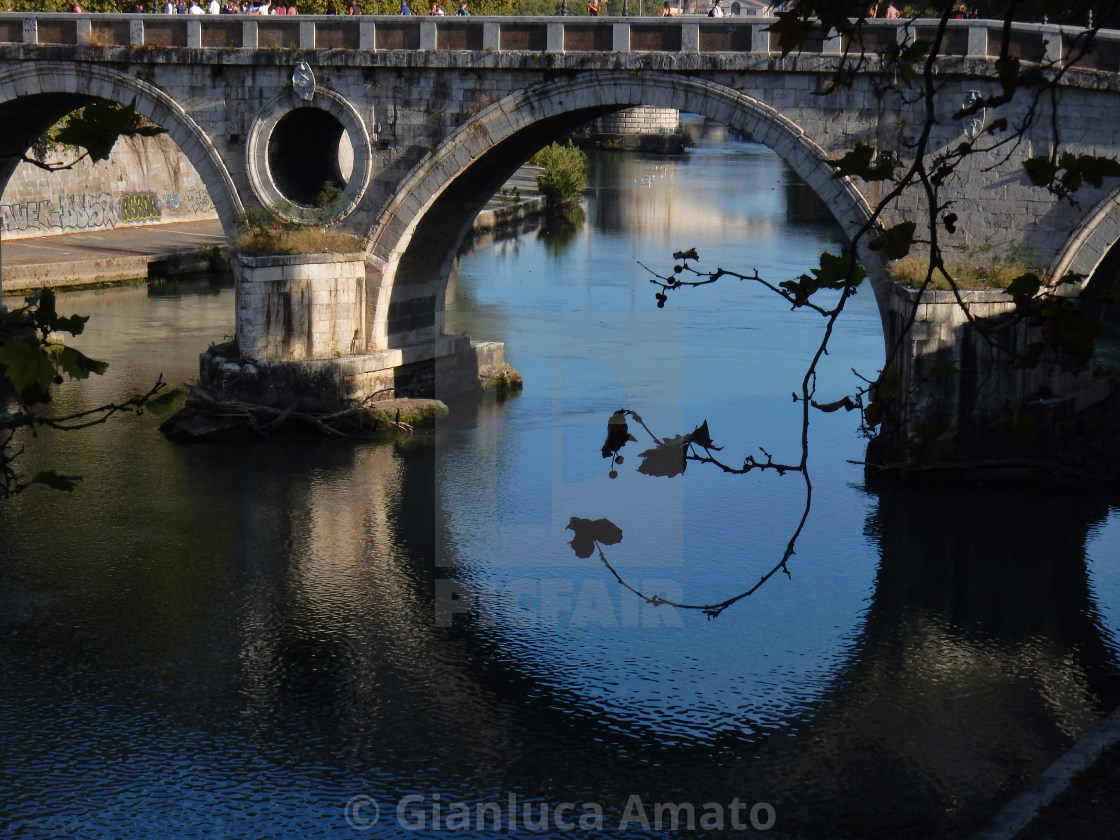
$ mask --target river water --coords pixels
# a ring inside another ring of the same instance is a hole
[[[762,288],[737,280],[676,294],[658,311],[643,263],[666,271],[674,250],[696,247],[703,263],[788,279],[808,269],[840,236],[825,210],[774,154],[708,124],[694,125],[701,144],[681,159],[596,154],[583,224],[476,242],[461,256],[450,288],[449,323],[479,339],[501,340],[527,382],[522,395],[462,410],[433,433],[382,443],[291,437],[176,446],[158,436],[154,417],[124,418],[76,435],[43,434],[27,443],[26,470],[48,465],[85,476],[74,494],[30,490],[0,509],[0,836],[144,838],[495,837],[495,819],[513,837],[677,837],[670,815],[722,837],[737,823],[771,838],[965,838],[1118,702],[1120,516],[1115,498],[960,487],[875,494],[864,488],[855,418],[840,413],[812,418],[813,511],[788,570],[718,617],[643,603],[620,588],[597,558],[578,559],[570,546],[569,517],[610,518],[624,535],[606,554],[633,585],[673,600],[710,603],[746,590],[777,561],[800,514],[804,488],[797,476],[728,476],[694,463],[678,478],[649,478],[634,469],[650,439],[638,428],[614,479],[599,451],[612,410],[631,407],[662,437],[689,431],[705,419],[730,464],[763,447],[781,462],[798,459],[797,407],[790,399],[822,328],[819,316],[791,312]],[[198,352],[233,331],[233,290],[222,279],[62,294],[60,309],[94,316],[79,346],[112,364],[101,380],[59,387],[60,410],[142,389],[161,371],[174,383],[194,377]],[[854,297],[820,375],[820,400],[837,399],[882,361],[882,337],[871,293]]]

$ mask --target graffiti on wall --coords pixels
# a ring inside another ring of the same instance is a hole
[[[36,229],[84,230],[115,226],[115,215],[112,196],[108,193],[97,195],[87,194],[60,197],[57,201],[32,201],[22,204],[0,205],[0,219],[4,231]]]
[[[168,194],[162,198],[152,191],[134,191],[122,193],[116,196],[110,193],[61,196],[54,200],[43,200],[14,204],[0,204],[0,230],[7,231],[39,230],[51,233],[115,228],[119,224],[132,224],[173,221],[175,216],[192,217],[214,213],[214,205],[205,189],[194,189],[181,194]]]
[[[208,193],[201,189],[194,189],[181,194],[167,194],[164,199],[165,208],[177,211],[185,215],[195,215],[215,212],[215,207]]]
[[[162,219],[162,210],[163,204],[157,195],[151,192],[132,192],[121,195],[117,205],[117,212],[119,220],[124,224],[156,221]]]

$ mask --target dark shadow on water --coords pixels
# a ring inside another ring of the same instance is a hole
[[[178,298],[188,296],[211,296],[234,288],[235,282],[232,273],[194,273],[159,279],[148,283],[148,296],[152,298]]]

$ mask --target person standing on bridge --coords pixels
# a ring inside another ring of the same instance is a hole
[[[600,5],[599,0],[589,0],[587,7],[587,11],[588,15],[597,17],[600,13]]]
[[[889,1],[885,13],[885,19],[899,19],[901,16],[900,10],[894,5],[893,0]]]
[[[671,8],[669,0],[665,0],[662,11],[660,17],[673,17],[675,16]]]
[[[470,13],[467,7],[467,0],[459,0],[458,8],[456,9],[455,16],[470,16]]]
[[[722,6],[721,0],[716,0],[708,13],[708,17],[724,17],[724,12]]]

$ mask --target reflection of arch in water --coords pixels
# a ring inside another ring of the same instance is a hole
[[[881,561],[865,622],[846,666],[782,769],[802,790],[816,789],[811,818],[834,828],[851,821],[851,802],[880,813],[874,822],[889,836],[941,836],[964,827],[969,835],[1028,779],[1040,772],[1116,703],[1120,690],[1115,653],[1109,648],[1089,586],[1085,548],[1088,531],[1108,513],[1099,499],[1008,491],[954,489],[951,495],[942,490],[883,493],[867,523],[867,533],[880,544]],[[900,810],[898,803],[924,800],[932,821],[920,832]],[[874,796],[863,787],[874,778]]]
[[[370,349],[403,345],[443,330],[443,286],[455,253],[475,215],[521,163],[544,144],[597,117],[626,107],[646,105],[699,114],[746,133],[773,149],[824,201],[850,240],[871,215],[866,201],[849,179],[835,179],[825,153],[802,129],[775,109],[743,93],[709,82],[653,72],[638,74],[606,72],[573,76],[525,90],[489,106],[449,137],[405,178],[393,199],[382,208],[369,239],[367,253],[382,277],[373,308],[381,320],[370,325]],[[882,257],[861,247],[860,255],[878,297],[886,282]],[[417,299],[435,308],[422,330],[417,331]]]
[[[454,570],[454,537],[442,533],[434,455],[413,451],[404,459],[382,446],[347,469],[350,480],[317,482],[292,507],[308,520],[291,531],[318,568],[293,569],[281,596],[304,634],[281,653],[292,670],[346,653],[333,690],[318,692],[317,725],[340,734],[365,756],[377,756],[385,773],[407,774],[426,750],[450,785],[482,792],[515,790],[546,797],[622,803],[637,790],[674,801],[751,796],[773,802],[785,828],[796,825],[817,836],[863,837],[875,825],[884,837],[933,837],[971,830],[1093,723],[1118,693],[1115,662],[1101,635],[1085,572],[1085,536],[1105,511],[1085,499],[979,492],[889,494],[881,497],[866,526],[881,548],[881,565],[863,625],[820,698],[770,730],[759,730],[743,708],[727,708],[727,725],[716,731],[698,731],[693,742],[665,742],[655,727],[586,703],[577,676],[565,677],[562,662],[534,662],[511,653],[501,625],[478,625],[459,615],[451,628],[434,627],[434,582],[449,577],[469,583],[469,573]],[[306,685],[268,685],[272,702],[296,710]],[[360,543],[375,531],[383,534],[364,556],[340,563],[335,546]]]

